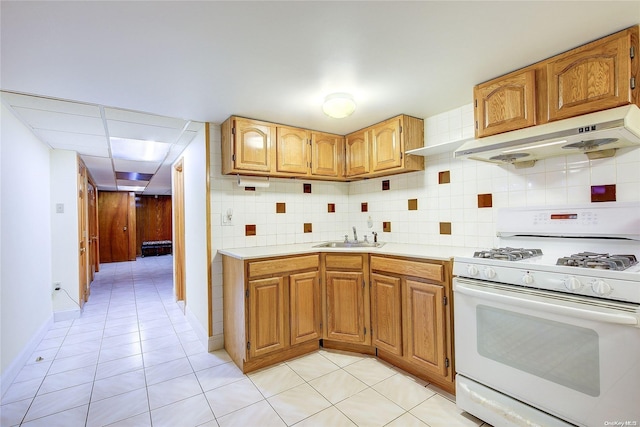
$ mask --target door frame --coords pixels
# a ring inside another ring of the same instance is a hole
[[[173,193],[172,197],[173,207],[173,236],[174,248],[173,252],[174,272],[174,286],[176,301],[184,301],[183,310],[186,306],[185,259],[185,218],[184,195],[184,158],[180,158],[174,165],[172,170],[173,180]]]

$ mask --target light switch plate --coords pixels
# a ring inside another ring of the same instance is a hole
[[[56,213],[64,213],[64,204],[62,203],[57,203],[56,206]]]

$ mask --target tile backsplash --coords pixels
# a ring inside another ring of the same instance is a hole
[[[352,235],[351,226],[357,227],[359,239],[378,231],[380,241],[400,243],[415,243],[475,248],[495,246],[495,216],[498,208],[507,207],[592,203],[592,187],[615,186],[616,201],[640,201],[640,149],[627,148],[619,150],[614,158],[589,160],[583,155],[557,157],[537,162],[532,168],[516,169],[511,165],[497,165],[469,160],[456,160],[448,153],[426,158],[424,171],[346,183],[277,179],[271,179],[271,187],[248,192],[236,185],[236,177],[221,176],[220,128],[211,126],[211,217],[213,249],[288,244],[343,239],[345,234]],[[425,145],[431,145],[473,137],[473,106],[468,105],[425,119]],[[213,261],[215,307],[221,307],[222,268],[219,255]],[[221,226],[221,216],[230,207],[234,211],[232,225]],[[256,235],[247,236],[244,229],[247,224],[255,225]],[[214,334],[222,334],[221,321],[214,325]],[[416,209],[410,209],[406,200],[416,200]],[[286,206],[285,213],[278,213],[277,206]],[[389,231],[382,234],[384,223]],[[373,227],[368,227],[369,216]]]
[[[533,168],[516,169],[511,165],[497,165],[468,160],[456,160],[448,153],[426,158],[424,171],[346,183],[277,179],[271,179],[271,187],[248,192],[236,186],[234,177],[220,176],[220,141],[219,128],[212,128],[212,226],[214,247],[221,248],[288,244],[341,239],[356,225],[359,236],[382,231],[384,223],[393,223],[393,230],[383,235],[386,241],[401,243],[417,243],[473,247],[493,246],[495,242],[494,219],[498,207],[513,206],[556,205],[592,202],[592,187],[607,188],[614,185],[616,201],[640,201],[640,149],[620,149],[614,158],[589,160],[583,155],[564,156],[538,161]],[[473,107],[468,105],[425,119],[425,144],[430,145],[473,137]],[[220,217],[230,207],[234,213],[232,225],[222,227]],[[256,224],[257,235],[246,236],[245,224]],[[442,222],[451,223],[451,234],[441,234]],[[370,216],[374,225],[369,229],[366,222]],[[408,208],[407,200],[415,200]],[[277,214],[286,205],[286,212]]]

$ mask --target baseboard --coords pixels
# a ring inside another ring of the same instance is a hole
[[[199,340],[205,348],[209,349],[209,339],[207,331],[203,327],[193,313],[192,313],[187,305],[185,308],[185,316],[193,330],[196,334]]]
[[[24,346],[22,350],[0,376],[0,386],[1,394],[3,396],[27,362],[29,358],[33,353],[50,329],[54,321],[54,316],[52,315],[40,328],[31,338],[28,343]]]

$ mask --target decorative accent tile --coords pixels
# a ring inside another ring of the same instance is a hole
[[[311,233],[312,231],[312,223],[304,223],[304,233]]]
[[[612,185],[597,185],[591,186],[591,202],[607,202],[616,201],[616,185],[614,184]]]
[[[391,232],[391,222],[383,222],[383,232]]]
[[[312,193],[312,188],[310,183],[307,183],[303,184],[303,193]]]
[[[362,204],[361,202],[361,212],[368,212],[368,204],[367,202],[363,202]]]
[[[328,206],[328,213],[333,213],[337,212],[335,210],[335,204],[333,203],[329,203]]]
[[[440,228],[440,234],[445,235],[451,235],[452,233],[452,227],[450,222],[440,222],[439,226]]]
[[[390,190],[390,181],[388,180],[383,180],[382,183],[382,189],[383,191]]]
[[[280,202],[276,203],[276,213],[286,213],[286,203],[278,203]]]
[[[256,225],[252,224],[248,224],[246,225],[245,226],[245,236],[255,236],[256,234]]]
[[[416,199],[409,199],[408,202],[408,210],[418,210],[418,200]]]
[[[450,179],[450,171],[440,171],[438,175],[438,183],[441,184],[446,184],[451,182]]]
[[[244,190],[247,191],[251,191],[255,192],[256,191],[256,187],[244,187]]]
[[[490,193],[488,194],[478,194],[477,198],[478,208],[487,208],[492,207],[492,194]]]

